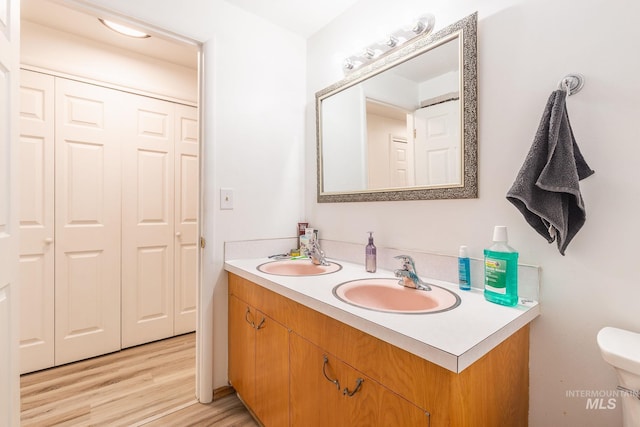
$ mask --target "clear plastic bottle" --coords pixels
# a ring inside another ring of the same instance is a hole
[[[487,300],[496,303],[509,306],[515,306],[518,302],[517,268],[518,264],[518,252],[508,245],[507,228],[504,226],[496,226],[494,230],[493,239],[494,244],[489,248],[484,250],[484,274],[485,278],[484,295]]]
[[[376,272],[377,266],[377,251],[374,243],[372,233],[374,232],[369,232],[369,239],[368,244],[365,249],[365,263],[366,271],[372,273]]]
[[[464,290],[471,290],[470,271],[470,262],[467,250],[467,246],[462,245],[459,249],[458,265],[458,269],[459,289]]]

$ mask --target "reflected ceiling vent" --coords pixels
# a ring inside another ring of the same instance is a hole
[[[100,18],[98,19],[101,23],[110,29],[120,34],[131,37],[138,38],[148,38],[151,36],[146,33],[126,26],[121,24],[115,23],[115,22]]]

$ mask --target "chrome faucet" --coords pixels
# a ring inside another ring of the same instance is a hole
[[[320,265],[328,266],[330,264],[326,260],[324,251],[320,247],[315,236],[311,238],[311,239],[307,247],[304,252],[305,255],[310,258],[313,264]]]
[[[402,268],[394,271],[396,277],[400,278],[398,283],[403,286],[420,290],[430,291],[431,287],[420,279],[417,274],[415,268],[415,264],[412,258],[407,255],[400,255],[393,258],[402,260]]]

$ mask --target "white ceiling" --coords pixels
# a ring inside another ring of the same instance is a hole
[[[24,20],[90,39],[191,68],[197,68],[197,47],[164,39],[158,35],[145,39],[136,39],[117,34],[103,26],[95,16],[66,7],[56,2],[45,0],[21,0],[21,15]],[[319,1],[303,0],[224,0],[250,13],[257,15],[306,39],[326,25],[358,0],[323,0]]]
[[[332,20],[359,0],[226,0],[227,2],[263,18],[292,32],[301,36],[306,39],[328,24]]]

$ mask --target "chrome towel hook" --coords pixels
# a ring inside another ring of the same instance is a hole
[[[558,83],[558,89],[562,89],[566,90],[568,96],[572,95],[580,91],[584,85],[584,80],[585,80],[583,75],[578,73],[572,73],[567,75]]]

